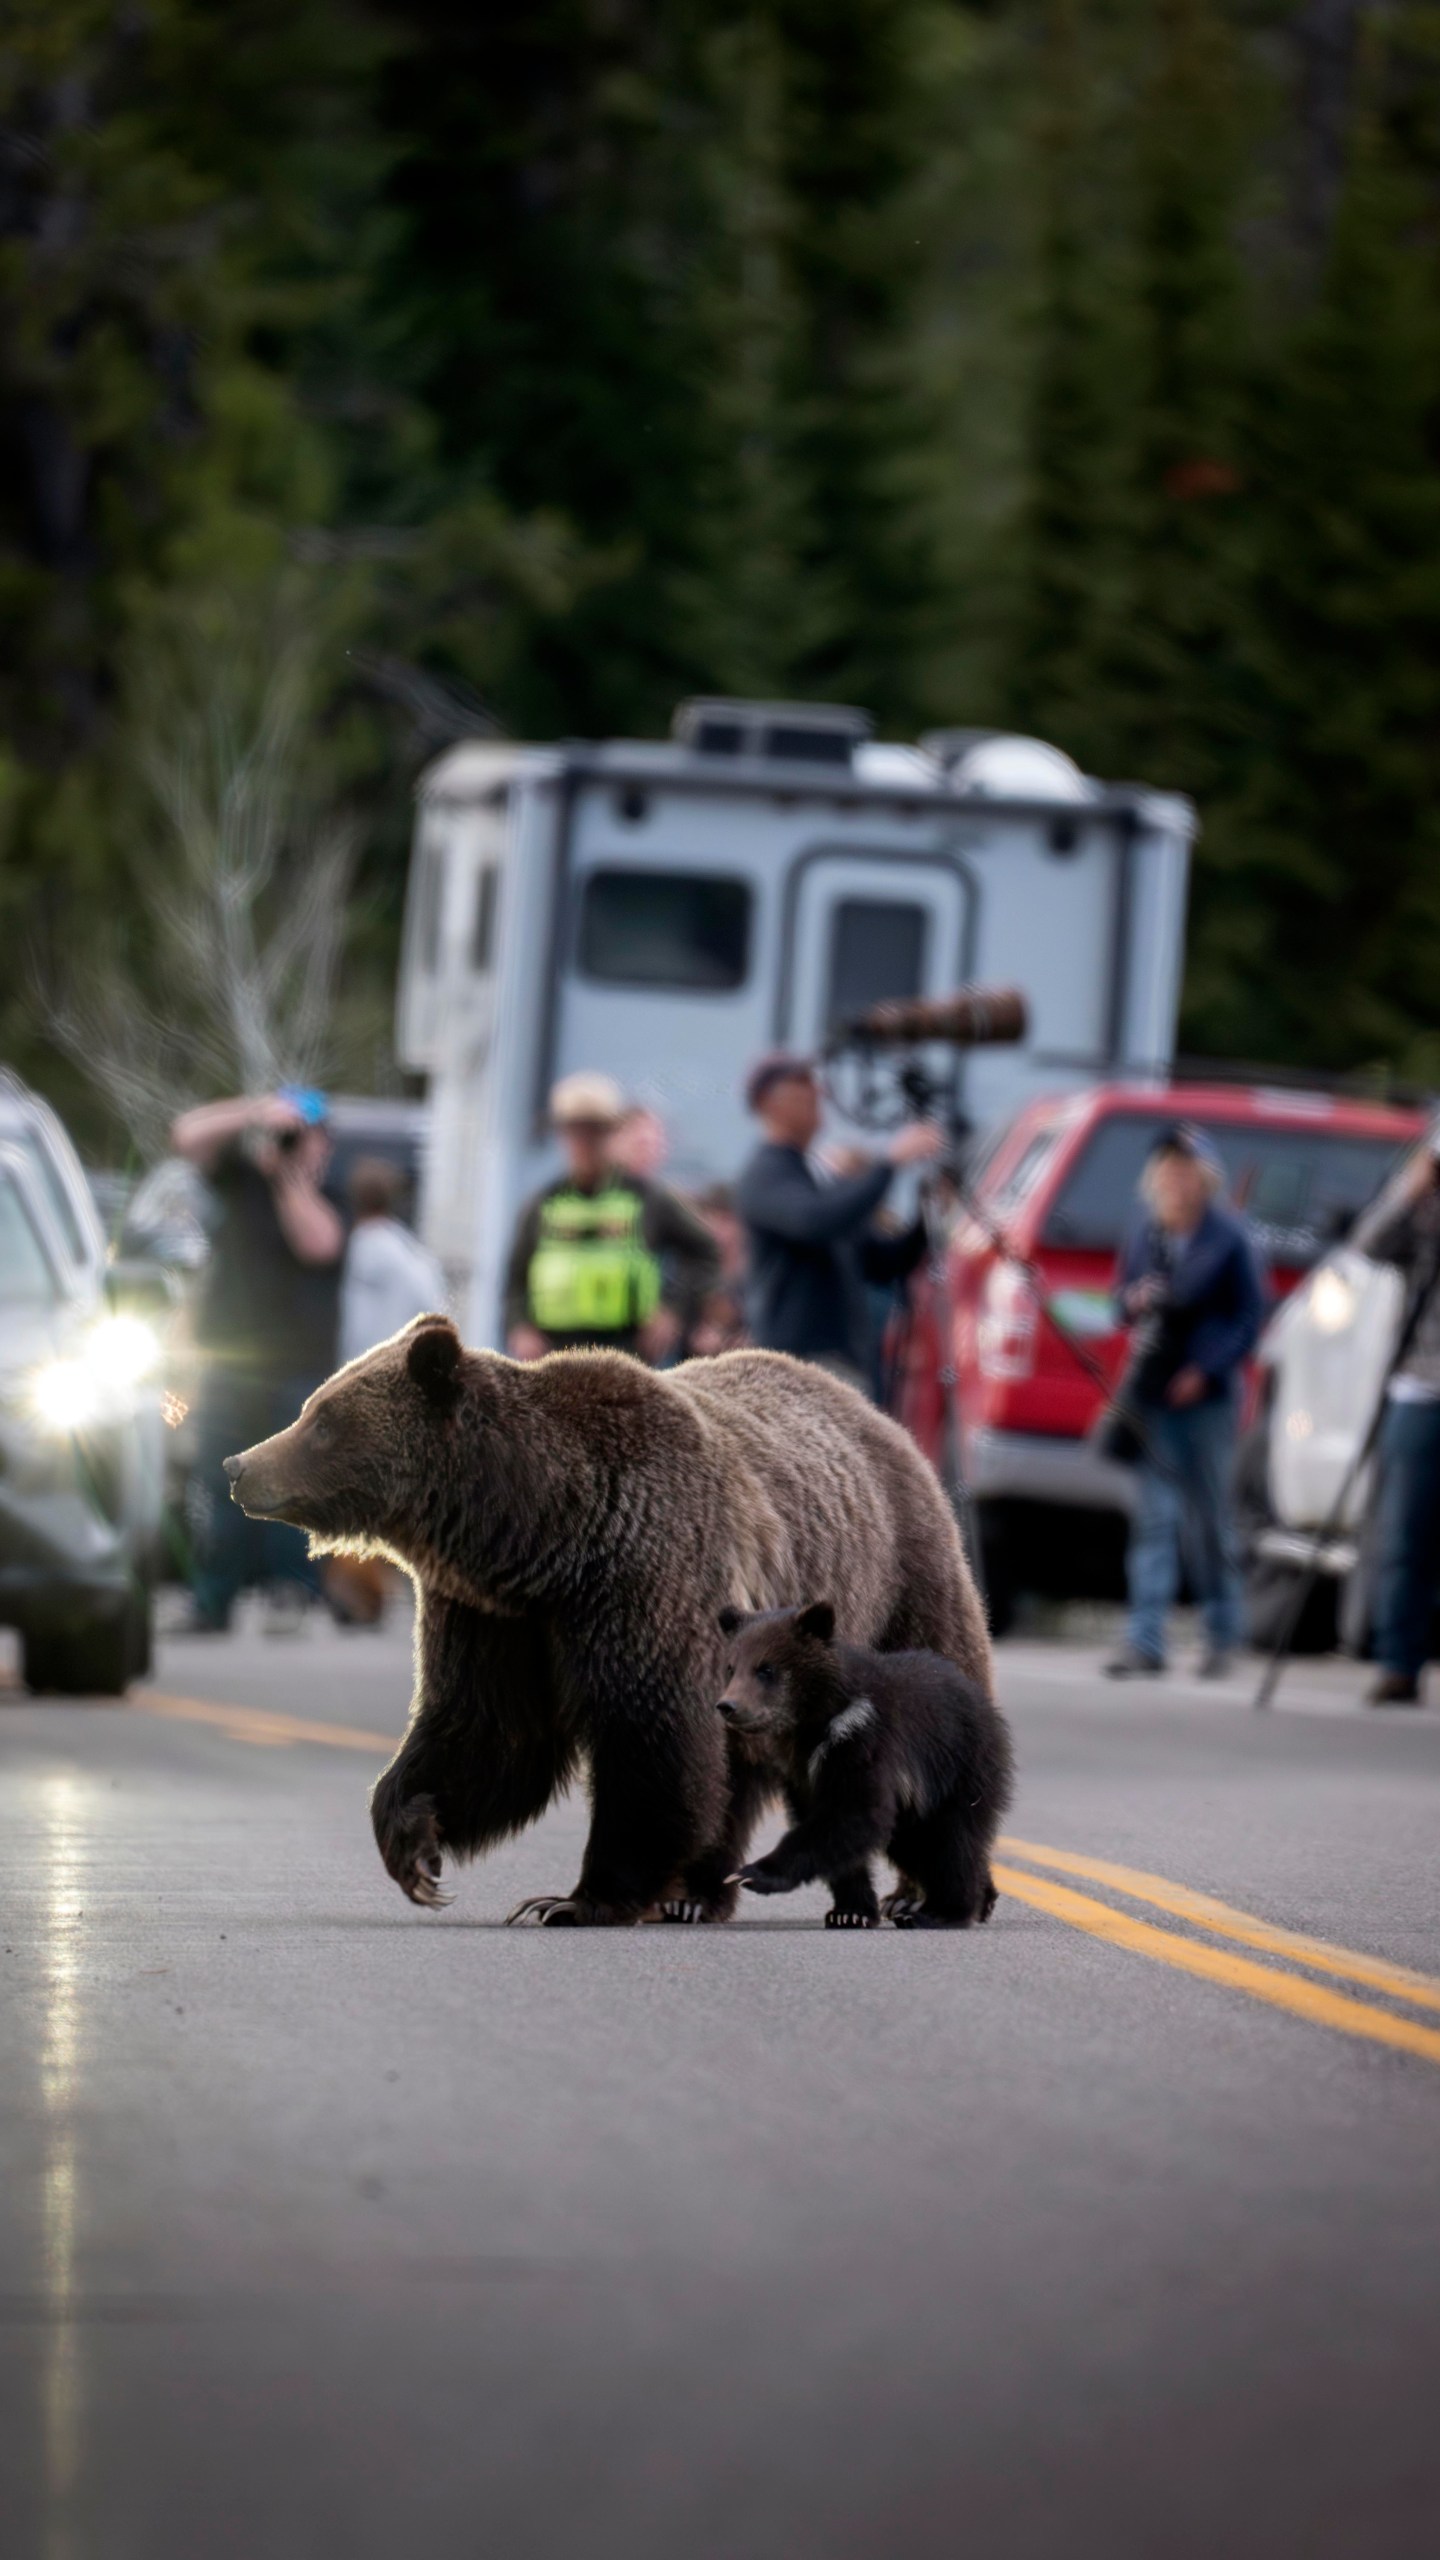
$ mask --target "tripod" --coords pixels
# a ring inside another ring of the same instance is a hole
[[[1391,1383],[1409,1355],[1420,1326],[1440,1284],[1440,1245],[1437,1241],[1427,1273],[1414,1292],[1388,1363],[1367,1429],[1346,1471],[1326,1520],[1312,1536],[1310,1558],[1299,1578],[1253,1704],[1256,1711],[1270,1709],[1302,1618],[1318,1578],[1321,1556],[1342,1528],[1353,1491],[1376,1446],[1384,1420]]]

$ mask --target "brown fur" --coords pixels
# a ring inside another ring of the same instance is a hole
[[[942,1491],[911,1441],[846,1385],[780,1355],[738,1351],[658,1376],[618,1353],[560,1353],[531,1366],[463,1348],[448,1321],[425,1317],[326,1382],[290,1428],[228,1464],[237,1501],[307,1528],[315,1549],[387,1554],[412,1575],[418,1590],[417,1686],[407,1738],[371,1800],[378,1840],[389,1871],[415,1900],[436,1901],[442,1851],[462,1859],[535,1820],[581,1765],[588,1769],[594,1815],[579,1884],[554,1917],[625,1923],[678,1896],[719,1918],[734,1908],[729,1877],[774,1777],[739,1740],[728,1745],[712,1708],[723,1655],[719,1609],[784,1607],[820,1587],[837,1592],[843,1636],[884,1650],[933,1647],[988,1689],[991,1665],[984,1620]]]

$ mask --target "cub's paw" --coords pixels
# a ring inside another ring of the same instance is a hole
[[[825,1915],[824,1924],[827,1929],[870,1929],[879,1926],[879,1912],[872,1913],[861,1910],[832,1907]]]
[[[692,1898],[666,1899],[656,1906],[653,1916],[657,1921],[685,1925],[694,1925],[706,1922],[715,1916],[712,1906],[704,1901]]]
[[[795,1889],[789,1879],[778,1875],[762,1863],[752,1866],[743,1866],[725,1879],[727,1885],[739,1885],[756,1894],[767,1895],[786,1893]]]
[[[408,1898],[423,1908],[439,1909],[447,1906],[454,1897],[440,1885],[444,1853],[432,1798],[420,1794],[404,1802],[386,1815],[379,1840],[386,1868]]]

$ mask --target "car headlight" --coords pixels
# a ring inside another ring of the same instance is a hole
[[[115,1313],[98,1322],[87,1339],[84,1352],[84,1363],[108,1384],[121,1388],[134,1387],[153,1374],[160,1362],[161,1344],[155,1328],[141,1317],[128,1313]]]
[[[133,1411],[135,1391],[158,1365],[162,1348],[154,1328],[137,1316],[120,1313],[102,1318],[92,1327],[71,1356],[54,1359],[37,1370],[30,1381],[31,1406],[38,1420],[52,1431],[68,1434],[122,1419]]]
[[[56,1359],[39,1368],[31,1382],[31,1396],[35,1414],[48,1427],[61,1433],[85,1429],[97,1420],[106,1400],[104,1385],[83,1359]]]

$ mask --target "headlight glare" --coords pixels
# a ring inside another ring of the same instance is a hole
[[[33,1405],[40,1420],[53,1430],[67,1432],[83,1429],[95,1419],[104,1396],[101,1383],[85,1361],[77,1359],[57,1359],[46,1364],[36,1372],[32,1384]]]
[[[102,1319],[94,1328],[85,1347],[85,1363],[108,1384],[124,1389],[138,1384],[151,1375],[159,1364],[161,1345],[154,1327],[136,1314],[117,1313]]]
[[[161,1343],[153,1327],[140,1317],[120,1312],[100,1319],[84,1334],[72,1354],[47,1361],[31,1375],[30,1397],[33,1414],[47,1428],[58,1433],[74,1433],[121,1420],[134,1413],[136,1393],[160,1362]]]
[[[1314,1282],[1311,1294],[1310,1308],[1315,1324],[1321,1332],[1332,1334],[1342,1331],[1350,1324],[1356,1309],[1356,1292],[1339,1271],[1330,1268],[1321,1270]]]

